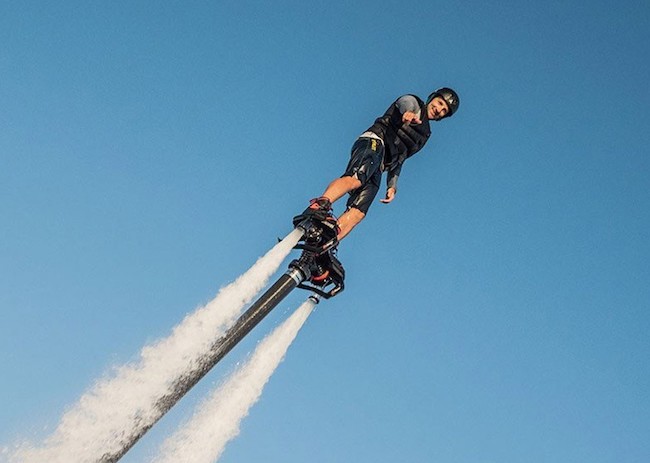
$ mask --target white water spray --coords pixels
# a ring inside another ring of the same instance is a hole
[[[221,289],[216,298],[186,317],[173,331],[170,336],[143,348],[138,361],[118,367],[106,378],[100,380],[86,392],[72,408],[64,414],[54,433],[39,446],[21,445],[10,457],[11,463],[95,463],[106,453],[113,453],[119,450],[126,437],[136,434],[137,430],[151,424],[157,418],[155,403],[162,396],[166,394],[175,380],[193,367],[215,339],[221,336],[236,319],[245,305],[249,303],[266,284],[301,236],[301,231],[294,230],[233,283]]]
[[[260,397],[264,387],[283,358],[287,350],[313,309],[315,303],[308,299],[288,319],[261,342],[250,359],[200,405],[190,421],[164,442],[155,463],[176,463],[181,462],[204,463],[212,463],[220,457],[227,443],[239,434],[240,423]]]

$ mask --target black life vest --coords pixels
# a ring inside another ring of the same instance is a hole
[[[384,115],[377,119],[374,123],[368,130],[376,134],[381,137],[385,145],[384,166],[384,170],[389,170],[394,166],[401,164],[409,157],[418,152],[425,144],[431,135],[431,131],[425,102],[415,95],[411,95],[415,97],[420,107],[420,114],[421,124],[410,124],[402,122],[402,114],[398,108],[396,101],[388,108]]]

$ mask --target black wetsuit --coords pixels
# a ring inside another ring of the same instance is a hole
[[[361,181],[361,186],[350,193],[350,197],[347,203],[348,208],[353,207],[366,214],[380,187],[382,172],[387,171],[387,188],[396,188],[398,179],[402,166],[406,159],[419,151],[425,145],[431,134],[429,121],[427,116],[426,103],[415,95],[404,95],[394,102],[387,110],[354,144],[352,148],[350,161],[343,176],[349,176],[354,177]],[[408,110],[418,115],[422,123],[418,124],[402,123],[402,116]]]

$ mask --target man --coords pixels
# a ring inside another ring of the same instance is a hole
[[[454,114],[459,107],[459,98],[455,91],[449,88],[443,87],[430,94],[426,102],[414,95],[405,95],[396,100],[374,124],[356,140],[352,148],[351,159],[344,174],[339,178],[332,181],[321,196],[311,200],[310,205],[304,212],[293,219],[294,227],[305,219],[312,217],[322,220],[333,220],[332,211],[332,204],[346,194],[350,194],[346,210],[338,220],[339,231],[338,240],[342,239],[357,225],[363,220],[380,187],[382,173],[387,171],[387,189],[385,197],[381,202],[387,204],[393,201],[397,191],[397,182],[402,166],[407,159],[419,151],[426,143],[431,133],[429,121],[439,121]]]

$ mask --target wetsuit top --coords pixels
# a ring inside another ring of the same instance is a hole
[[[406,159],[418,152],[425,144],[429,138],[431,133],[429,120],[425,102],[415,95],[408,94],[400,97],[388,108],[384,115],[377,119],[373,125],[361,136],[364,137],[378,138],[383,141],[385,151],[382,169],[387,172],[387,188],[396,188],[397,182],[402,166]],[[422,122],[421,124],[402,123],[403,114],[408,111],[415,113]]]

